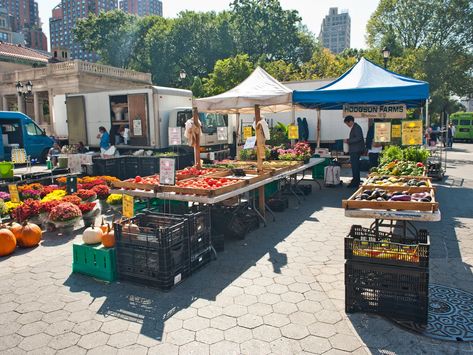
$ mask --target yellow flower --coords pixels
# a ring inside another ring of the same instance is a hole
[[[56,190],[46,195],[41,201],[43,202],[47,202],[57,200],[61,200],[67,194],[66,191],[62,190]]]
[[[106,201],[108,204],[113,205],[118,205],[122,203],[122,195],[120,194],[112,194],[110,195],[109,195]]]
[[[23,204],[22,202],[18,203],[10,202],[12,201],[9,201],[5,202],[3,214],[9,214],[17,207]]]

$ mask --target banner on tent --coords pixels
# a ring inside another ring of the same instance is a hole
[[[407,113],[405,104],[394,104],[390,105],[343,105],[343,116],[351,115],[355,118],[384,118],[395,119],[406,118],[406,113]]]

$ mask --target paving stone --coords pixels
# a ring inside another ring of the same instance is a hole
[[[286,315],[281,314],[277,313],[272,313],[265,316],[264,316],[263,320],[265,324],[270,325],[276,327],[281,327],[285,325],[290,323],[290,318]]]
[[[283,338],[279,338],[270,343],[271,351],[272,354],[282,355],[293,354],[300,354],[302,351],[301,347],[299,344],[299,342],[292,339]]]
[[[58,301],[60,302],[52,302],[44,304],[38,309],[43,312],[48,313],[63,309],[65,306],[65,304],[66,303]]]
[[[148,348],[144,346],[135,344],[136,345],[132,345],[119,349],[117,354],[120,355],[146,355],[148,352]]]
[[[179,351],[179,347],[173,344],[167,343],[163,344],[162,344],[149,348],[148,353],[148,355],[178,355]]]
[[[281,337],[281,333],[279,329],[275,327],[271,326],[265,324],[253,329],[253,334],[256,339],[262,340],[267,342],[271,342]]]
[[[338,322],[342,319],[339,313],[335,311],[324,309],[315,314],[316,317],[318,321],[331,324],[334,324]]]
[[[284,293],[289,291],[288,287],[286,285],[278,284],[273,284],[266,287],[267,292],[275,294],[280,295]]]
[[[46,330],[46,333],[50,335],[54,336],[62,334],[69,332],[74,328],[75,324],[75,323],[65,320],[63,320],[49,325]]]
[[[308,326],[308,331],[309,329],[310,334],[320,337],[324,338],[328,338],[336,334],[337,332],[334,325],[318,322],[316,322]]]
[[[294,292],[301,293],[307,292],[311,290],[310,286],[308,284],[304,283],[297,282],[292,284],[291,284],[288,286],[289,290]]]
[[[303,350],[312,353],[322,354],[331,349],[331,345],[329,341],[327,339],[311,335],[301,340],[300,339],[300,344]]]
[[[77,346],[73,346],[68,348],[60,350],[57,353],[57,355],[82,355],[86,354],[87,351],[84,349]]]
[[[343,334],[337,334],[329,338],[329,340],[332,346],[337,349],[350,352],[355,350],[362,346],[361,342],[355,336]]]
[[[30,351],[44,347],[48,344],[52,337],[51,336],[44,333],[40,333],[29,337],[28,338],[24,338],[18,346],[22,349],[26,351]]]
[[[251,314],[260,316],[264,316],[269,314],[273,312],[273,308],[270,305],[262,303],[257,303],[248,307],[248,312]]]
[[[128,330],[129,324],[129,322],[125,320],[119,319],[115,319],[108,322],[103,323],[100,329],[103,332],[109,334],[113,334],[121,332]]]
[[[211,319],[223,314],[223,310],[222,307],[217,306],[213,305],[208,305],[208,306],[198,309],[198,313],[197,311],[198,316]]]
[[[166,332],[170,332],[184,328],[183,327],[183,323],[185,322],[179,319],[172,318],[167,320],[166,320],[164,324],[164,328]]]
[[[275,304],[281,301],[281,299],[280,295],[275,294],[271,293],[266,293],[259,296],[258,297],[258,302],[266,304],[271,305]]]
[[[23,339],[23,337],[17,334],[11,334],[4,336],[0,337],[0,352],[8,349],[16,347]]]
[[[35,322],[23,325],[16,333],[24,337],[26,337],[40,333],[41,333],[47,328],[49,324],[45,322],[41,321],[36,321],[38,322]]]
[[[186,329],[182,329],[168,333],[167,334],[165,338],[166,343],[171,343],[180,346],[191,342],[195,340],[195,333]]]
[[[27,352],[28,355],[52,355],[56,354],[56,350],[49,347],[44,347],[30,351]]]
[[[102,345],[92,349],[87,352],[87,355],[114,355],[118,353],[118,349],[112,347],[107,345]]]
[[[315,322],[315,317],[310,313],[297,311],[299,312],[292,313],[289,317],[292,323],[301,325],[306,326],[307,326]]]
[[[246,355],[261,354],[259,355],[268,354],[271,352],[271,348],[269,344],[267,342],[255,339],[251,339],[251,340],[245,342],[240,345],[241,351],[242,354]]]
[[[162,336],[161,335],[154,337],[149,336],[148,334],[146,335],[142,334],[138,334],[137,340],[136,342],[137,344],[145,346],[145,347],[150,348],[161,344],[161,340]]]
[[[48,323],[53,323],[69,319],[71,313],[63,310],[59,310],[48,313],[47,313],[42,316],[42,320]]]
[[[319,302],[307,300],[304,300],[304,301],[297,303],[297,308],[301,311],[314,314],[314,313],[318,312],[323,309],[322,308],[321,304]]]
[[[247,328],[252,329],[257,327],[263,324],[263,319],[259,316],[252,314],[247,314],[243,316],[238,318],[237,321],[238,325]]]
[[[208,355],[210,351],[209,349],[209,345],[198,342],[194,342],[183,345],[179,349],[179,355]]]
[[[42,319],[44,313],[39,311],[34,311],[32,312],[26,313],[19,316],[15,321],[23,325],[28,324],[38,321]]]
[[[106,344],[110,336],[108,334],[101,332],[95,332],[85,335],[83,335],[79,341],[77,345],[86,349],[93,349],[101,346]]]
[[[239,317],[243,315],[248,313],[248,311],[247,307],[239,305],[234,304],[223,309],[223,313],[228,316],[235,317]]]
[[[57,350],[69,348],[70,347],[76,345],[79,340],[81,336],[78,334],[71,332],[70,333],[62,334],[54,336],[49,343],[49,347],[50,347]]]
[[[309,332],[305,326],[298,324],[288,324],[281,328],[281,332],[285,337],[297,340],[303,339],[305,337],[309,335]]]
[[[245,294],[257,296],[266,293],[266,288],[263,286],[257,285],[253,285],[245,288],[244,289]]]
[[[102,322],[100,322],[96,320],[90,320],[75,325],[73,329],[73,332],[78,333],[76,334],[84,335],[98,331],[102,325]]]
[[[216,328],[222,330],[226,330],[236,326],[237,322],[236,318],[224,315],[222,315],[211,319],[210,324],[212,328]]]
[[[19,313],[23,314],[39,310],[42,305],[41,303],[37,302],[31,302],[27,303],[23,303],[17,306],[14,310]],[[2,304],[2,308],[4,307]]]
[[[297,307],[294,303],[290,303],[282,301],[277,303],[272,306],[274,311],[274,312],[288,315],[293,313],[297,311]]]
[[[195,317],[197,314],[197,310],[193,308],[186,308],[188,309],[183,309],[173,315],[173,318],[176,318],[182,320],[186,320]]]
[[[291,303],[297,303],[302,301],[305,299],[303,295],[300,293],[290,291],[282,294],[281,293],[281,297],[283,301]]]
[[[224,332],[224,336],[226,340],[231,341],[238,343],[239,343],[243,342],[252,338],[252,334],[251,330],[241,327],[237,326],[227,330]]]
[[[20,314],[17,313],[13,311],[8,311],[10,312],[3,313],[1,314],[0,319],[0,325],[9,324],[15,322],[20,315]]]
[[[121,348],[129,346],[135,344],[138,336],[137,334],[127,330],[111,335],[108,340],[107,344],[116,348]]]
[[[255,279],[254,282],[255,285],[264,286],[268,286],[274,283],[273,279],[272,279],[268,277],[262,277]]]
[[[240,345],[236,343],[224,340],[217,343],[210,345],[210,354],[213,355],[238,355],[241,353],[240,350]]]
[[[183,322],[183,328],[193,331],[197,331],[209,327],[210,323],[209,319],[201,317],[196,316]]]
[[[86,309],[84,310],[72,312],[68,318],[69,321],[73,322],[78,323],[90,320],[95,319],[95,312],[94,312],[90,310]]]
[[[254,295],[249,294],[245,294],[245,295],[236,296],[234,300],[235,304],[245,306],[249,306],[258,302],[258,298]],[[266,290],[263,291],[266,292]]]
[[[224,332],[221,330],[213,328],[205,328],[207,329],[200,330],[196,332],[196,340],[203,343],[208,344],[213,344],[224,340]]]

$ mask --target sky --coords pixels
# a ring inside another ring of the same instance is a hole
[[[378,5],[379,0],[279,0],[284,9],[293,9],[297,10],[302,18],[302,23],[306,25],[316,36],[318,36],[323,18],[327,15],[330,7],[338,7],[340,11],[344,9],[348,10],[351,18],[351,48],[365,48],[365,33],[367,21]],[[164,17],[176,17],[179,12],[184,10],[205,11],[221,11],[229,8],[230,0],[162,0],[163,4],[163,13]],[[49,44],[49,20],[52,8],[59,4],[61,0],[37,0],[39,7],[40,16],[43,23],[43,30],[48,38],[48,46]]]

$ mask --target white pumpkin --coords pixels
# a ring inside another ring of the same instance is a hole
[[[103,234],[102,230],[99,228],[95,228],[92,224],[92,226],[84,230],[82,237],[83,242],[86,244],[96,244],[101,243]]]

